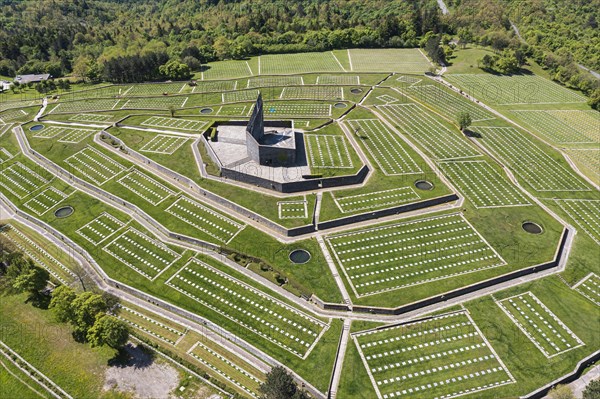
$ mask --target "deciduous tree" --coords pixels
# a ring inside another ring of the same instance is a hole
[[[93,326],[88,330],[87,339],[92,346],[98,346],[107,345],[112,348],[117,349],[125,345],[129,338],[129,333],[127,325],[122,321],[111,315],[104,314],[98,317],[97,318]]]

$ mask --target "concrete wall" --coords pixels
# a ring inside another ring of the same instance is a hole
[[[541,399],[545,397],[551,389],[557,385],[562,384],[567,384],[572,382],[578,379],[583,373],[587,367],[594,364],[600,360],[600,351],[597,351],[585,358],[580,361],[572,372],[565,375],[540,388],[539,389],[528,394],[520,397],[520,399]]]
[[[369,173],[369,169],[365,164],[356,174],[337,177],[325,178],[308,179],[301,181],[286,182],[282,183],[273,181],[259,177],[246,174],[237,170],[222,168],[221,172],[223,177],[239,181],[284,193],[292,193],[308,191],[324,188],[345,186],[350,185],[361,184]]]
[[[455,194],[452,194],[427,200],[385,209],[367,213],[358,214],[320,223],[318,225],[318,230],[325,230],[350,224],[358,223],[363,221],[375,219],[426,208],[435,206],[450,202],[456,201],[460,198]]]

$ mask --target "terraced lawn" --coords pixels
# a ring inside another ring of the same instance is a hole
[[[476,208],[490,208],[499,207],[531,205],[531,202],[512,184],[486,161],[452,161],[439,163],[441,169],[446,176],[457,185],[459,191],[465,195],[473,203]]]
[[[302,357],[309,353],[312,346],[318,342],[321,333],[328,328],[327,325],[303,312],[297,310],[255,288],[248,285],[196,259],[193,259],[167,281],[167,285],[203,305],[238,324],[243,328],[266,339],[298,356]]]
[[[511,127],[478,127],[473,129],[482,135],[481,142],[500,158],[505,165],[530,185],[535,191],[587,191],[591,189],[573,172],[546,153],[542,147],[531,140],[524,134]]]
[[[328,236],[326,240],[337,262],[345,274],[352,289],[357,297],[366,296],[449,278],[457,278],[462,275],[502,266],[506,263],[461,214],[450,214],[360,230]]]
[[[354,333],[352,336],[378,398],[382,399],[395,398],[451,398],[483,391],[514,383],[514,378],[467,312],[463,311],[423,319],[413,322]]]
[[[482,155],[466,141],[466,139],[460,136],[458,131],[453,131],[448,128],[435,119],[428,111],[421,106],[416,104],[393,104],[378,107],[389,121],[396,125],[402,131],[421,145],[434,157],[440,160],[451,159],[472,158]]]

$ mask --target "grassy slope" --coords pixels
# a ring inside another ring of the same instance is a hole
[[[81,398],[97,398],[101,396],[101,391],[104,381],[103,376],[107,366],[107,362],[116,354],[114,350],[104,347],[92,349],[86,344],[81,344],[72,340],[70,326],[53,321],[50,312],[37,309],[25,303],[25,295],[10,296],[6,295],[0,297],[0,323],[3,327],[2,340],[9,346],[74,397]]]
[[[0,396],[4,398],[12,398],[31,399],[47,398],[51,396],[46,391],[27,375],[20,370],[3,357],[0,360]]]

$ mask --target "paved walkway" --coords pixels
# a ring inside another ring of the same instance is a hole
[[[39,119],[44,113],[48,104],[47,100],[48,99],[44,98],[42,103],[42,107],[41,108],[34,118],[35,119],[33,119],[36,123]]]
[[[329,392],[328,399],[336,399],[337,395],[337,392],[341,378],[346,351],[349,340],[350,335],[351,323],[351,319],[346,319],[343,324],[343,328],[340,340],[338,349],[338,353],[334,367],[334,371],[331,382]]]
[[[336,283],[345,303],[351,308],[352,302],[349,294],[340,275],[335,263],[328,249],[324,239],[321,235],[317,235],[316,238],[323,253],[324,258],[328,265],[330,269]]]

